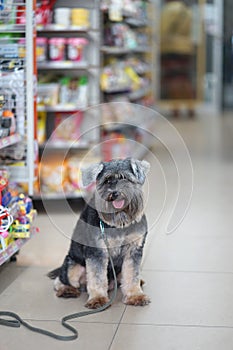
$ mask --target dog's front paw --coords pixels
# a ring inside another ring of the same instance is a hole
[[[85,305],[87,308],[92,309],[96,309],[105,305],[109,300],[107,297],[103,297],[99,296],[101,297],[96,297],[89,300],[87,302]]]
[[[143,294],[139,294],[137,295],[125,296],[123,300],[124,303],[128,305],[140,306],[144,306],[149,304],[151,302],[149,297],[147,295]]]

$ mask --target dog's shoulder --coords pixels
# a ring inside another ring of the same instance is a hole
[[[86,246],[91,245],[96,246],[98,238],[97,234],[99,231],[100,224],[100,220],[99,215],[93,204],[93,201],[88,201],[90,202],[87,202],[76,224],[74,231],[73,230],[72,240]]]
[[[80,220],[81,220],[85,223],[89,224],[93,226],[99,226],[99,215],[97,210],[95,209],[94,204],[94,197],[88,202],[87,202],[80,216]]]

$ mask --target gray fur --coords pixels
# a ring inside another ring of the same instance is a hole
[[[138,183],[142,185],[143,183],[144,185],[146,175],[150,168],[150,164],[146,161],[141,161],[132,159],[131,162],[131,166],[136,179],[137,179]]]
[[[106,280],[110,283],[112,278],[112,274],[107,254],[103,240],[100,234],[100,220],[104,223],[105,229],[105,233],[108,238],[115,269],[118,275],[122,272],[121,286],[123,294],[123,300],[126,304],[137,305],[145,305],[149,303],[149,298],[141,291],[139,273],[143,250],[144,245],[147,233],[147,221],[144,212],[144,204],[142,186],[145,180],[146,174],[149,169],[149,163],[129,158],[96,164],[83,171],[83,184],[87,186],[96,181],[96,188],[92,197],[82,212],[74,230],[69,251],[62,266],[50,275],[54,277],[58,273],[59,280],[62,284],[62,290],[56,290],[59,296],[66,296],[66,285],[70,296],[69,284],[72,286],[72,281],[69,281],[68,274],[71,265],[73,266],[78,265],[86,268],[87,288],[89,298],[86,306],[90,308],[94,308],[105,303],[107,299],[107,289]]]
[[[94,164],[90,166],[87,168],[82,169],[82,182],[84,187],[86,187],[90,185],[91,183],[95,182],[97,177],[103,169],[103,163],[97,163],[99,164]]]
[[[114,174],[116,175],[116,177],[120,175],[125,176],[133,182],[138,183],[141,185],[144,184],[145,179],[146,175],[150,168],[150,164],[144,160],[142,161],[130,158],[122,160],[121,159],[113,160],[110,162],[103,162],[96,164],[91,165],[87,168],[82,169],[82,182],[85,187],[96,181],[97,178],[104,169],[104,174],[105,178]]]

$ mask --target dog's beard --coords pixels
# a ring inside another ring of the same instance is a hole
[[[110,226],[118,228],[127,227],[136,221],[138,223],[141,219],[143,214],[144,204],[143,194],[140,188],[135,186],[132,190],[127,191],[127,189],[121,190],[121,196],[111,201],[108,196],[106,190],[97,190],[95,194],[95,208],[98,212],[101,219]]]

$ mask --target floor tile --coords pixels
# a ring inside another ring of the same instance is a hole
[[[28,268],[7,288],[2,292],[0,300],[0,310],[10,310],[19,314],[23,318],[27,319],[50,320],[60,320],[65,315],[88,310],[84,306],[87,299],[87,293],[82,293],[80,297],[76,299],[65,299],[56,297],[53,288],[53,282],[46,277],[47,269],[43,268]],[[119,292],[116,300],[110,308],[100,314],[91,315],[83,317],[80,321],[85,322],[94,322],[115,323],[119,322],[125,308],[125,306],[121,301],[121,293]]]
[[[0,287],[0,294],[12,283],[14,283],[15,279],[18,277],[25,271],[26,267],[21,267],[12,262],[11,264],[10,262],[0,266],[0,282],[1,280]]]
[[[59,341],[40,334],[33,333],[24,327],[19,328],[10,328],[4,327],[4,337],[3,335],[3,329],[0,329],[1,339],[1,350],[31,349],[36,350],[46,349],[53,350],[75,350],[79,349],[104,350],[108,350],[115,332],[117,325],[113,324],[95,323],[89,324],[74,322],[71,324],[78,330],[79,338],[73,341]],[[46,328],[53,332],[56,332],[63,335],[69,335],[70,333],[63,328],[58,322],[52,321],[42,321],[38,322],[32,321],[30,323],[36,327]]]
[[[127,306],[127,307],[122,319],[122,323],[137,324],[158,324],[169,325],[222,326],[233,327],[233,300],[232,296],[233,284],[233,274],[202,273],[180,272],[165,272],[143,271],[142,277],[146,280],[145,293],[151,297],[152,301],[149,305],[141,308],[137,307]]]
[[[21,249],[17,259],[17,265],[24,266],[52,266],[56,267],[57,265],[62,263],[65,256],[68,250],[70,243],[70,239],[62,232],[62,228],[66,227],[68,232],[67,233],[68,236],[72,234],[74,223],[72,220],[74,221],[71,213],[64,213],[56,216],[58,220],[55,220],[53,216],[53,222],[50,221],[50,216],[46,213],[39,213],[37,219],[34,224],[39,228],[39,232],[26,244]]]
[[[110,350],[140,350],[144,349],[173,350],[218,350],[222,349],[227,350],[232,350],[233,338],[233,329],[215,328],[187,327],[171,327],[167,326],[161,327],[150,325],[135,325],[121,324],[118,330]]]
[[[178,120],[173,123],[184,139],[190,152],[194,171],[194,185],[190,207],[181,224],[175,232],[166,236],[164,229],[176,197],[178,185],[176,168],[167,150],[156,142],[151,154],[146,157],[151,164],[146,190],[148,195],[146,209],[150,230],[147,241],[142,273],[142,278],[146,280],[145,291],[152,299],[152,304],[142,308],[123,305],[121,301],[120,291],[113,306],[102,313],[86,317],[72,323],[79,329],[80,339],[69,343],[60,342],[32,333],[25,329],[9,329],[0,327],[0,350],[30,349],[38,350],[44,348],[51,350],[67,349],[116,350],[140,350],[144,348],[160,350],[232,350],[233,338],[233,260],[232,209],[233,187],[233,140],[232,133],[233,117],[215,119],[212,114],[191,120]],[[87,294],[83,293],[79,299],[62,300],[55,296],[52,282],[45,276],[47,272],[61,264],[69,246],[71,234],[83,204],[58,201],[47,201],[45,210],[40,210],[35,224],[40,228],[40,232],[21,249],[16,263],[10,263],[0,269],[0,309],[16,311],[24,318],[32,321],[36,325],[64,333],[58,322],[64,315],[84,310]],[[182,177],[182,188],[189,189],[189,178],[180,152],[173,143]],[[168,192],[167,200],[163,209],[166,188]]]
[[[155,237],[153,241],[145,252],[144,256],[143,269],[148,269],[177,271],[196,271],[227,272],[233,272],[233,237],[202,237],[204,238],[191,236],[183,234],[175,233],[172,235],[167,235],[163,234],[159,236]]]

